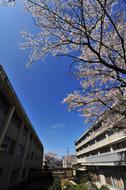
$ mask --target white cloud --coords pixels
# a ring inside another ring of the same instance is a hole
[[[63,123],[57,123],[59,124],[55,124],[51,126],[51,129],[61,129],[65,128],[65,124]]]

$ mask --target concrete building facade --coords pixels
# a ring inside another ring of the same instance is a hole
[[[27,179],[31,174],[34,169],[41,169],[42,167],[43,146],[29,120],[16,94],[13,88],[10,83],[8,78],[1,65],[0,67],[0,190],[5,190]]]
[[[125,190],[126,188],[126,129],[124,129],[125,126],[126,128],[126,119],[122,118],[118,123],[120,129],[114,127],[114,128],[110,130],[106,127],[102,127],[102,123],[98,123],[94,126],[89,129],[75,142],[76,150],[77,160],[79,167],[80,170],[87,170],[90,176],[99,188],[103,185],[107,185],[108,186],[110,190]],[[122,130],[120,126],[124,126],[122,127],[123,129]]]

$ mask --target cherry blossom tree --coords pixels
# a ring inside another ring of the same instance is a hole
[[[31,64],[39,59],[43,59],[47,55],[51,53],[53,55],[67,56],[71,57],[73,61],[70,66],[72,75],[73,73],[79,82],[80,88],[72,93],[68,94],[67,98],[62,101],[68,104],[68,109],[79,111],[81,115],[88,119],[88,121],[95,121],[105,114],[107,110],[113,110],[117,113],[117,104],[121,105],[125,102],[126,96],[126,0],[51,0],[22,0],[25,10],[31,13],[33,17],[35,25],[39,27],[40,31],[36,36],[30,34],[26,31],[22,32],[24,39],[24,43],[21,44],[22,48],[31,48],[31,53],[29,57],[29,64]],[[120,106],[119,111],[121,115],[125,115],[125,108]]]
[[[14,6],[15,4],[15,0],[0,0],[0,5],[5,6],[10,5]]]
[[[44,160],[45,164],[50,168],[48,169],[61,168],[62,166],[62,162],[60,158],[58,158],[57,154],[56,154],[52,152],[47,152],[49,153],[44,154]]]

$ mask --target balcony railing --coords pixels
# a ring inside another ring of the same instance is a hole
[[[84,149],[78,152],[76,152],[77,157],[78,156],[85,153]]]
[[[77,145],[76,148],[76,149],[87,143],[88,141],[92,140],[92,139],[105,131],[106,131],[106,128],[101,128],[103,129],[100,129],[97,131],[91,133],[90,136],[88,136],[85,140],[81,140],[83,141]]]
[[[85,163],[86,162],[85,158],[81,158],[77,160],[77,163]]]
[[[125,151],[115,152],[111,153],[113,152],[110,153],[102,154],[95,156],[87,157],[79,159],[78,161],[80,164],[80,162],[86,165],[91,164],[100,163],[102,164],[107,163],[105,164],[109,163],[113,163],[113,165],[120,164],[124,164],[122,165],[126,164],[126,149]]]
[[[84,151],[81,152],[86,153],[95,149],[100,148],[107,145],[120,140],[126,138],[126,134],[122,131],[120,131],[120,132],[112,134],[110,137],[109,135],[107,139],[107,136],[105,139],[98,141],[100,142],[96,142],[92,145],[90,145],[86,148],[82,150]],[[82,144],[85,144],[85,141],[83,141],[84,142],[81,142],[80,146],[81,148]],[[79,150],[78,155],[80,155],[81,154]],[[91,135],[90,138],[92,137],[93,138]],[[89,141],[89,136],[88,139]],[[77,150],[77,147],[76,148]]]

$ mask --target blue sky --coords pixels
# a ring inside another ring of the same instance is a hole
[[[66,154],[67,148],[69,146],[70,154],[74,153],[74,140],[78,138],[82,134],[86,127],[83,122],[83,118],[78,116],[79,114],[71,112],[67,112],[66,105],[62,104],[61,103],[64,97],[69,93],[78,88],[78,82],[73,78],[69,76],[69,68],[70,60],[66,58],[48,56],[44,61],[39,61],[29,68],[25,67],[27,63],[29,52],[28,50],[21,50],[19,47],[19,43],[23,40],[19,32],[25,29],[32,33],[37,33],[37,28],[33,24],[32,17],[28,13],[24,13],[22,8],[18,6],[15,7],[1,7],[0,10],[0,62],[4,67],[7,74],[18,96],[38,135],[42,141],[44,146],[45,152],[51,151],[56,153],[60,156]]]

